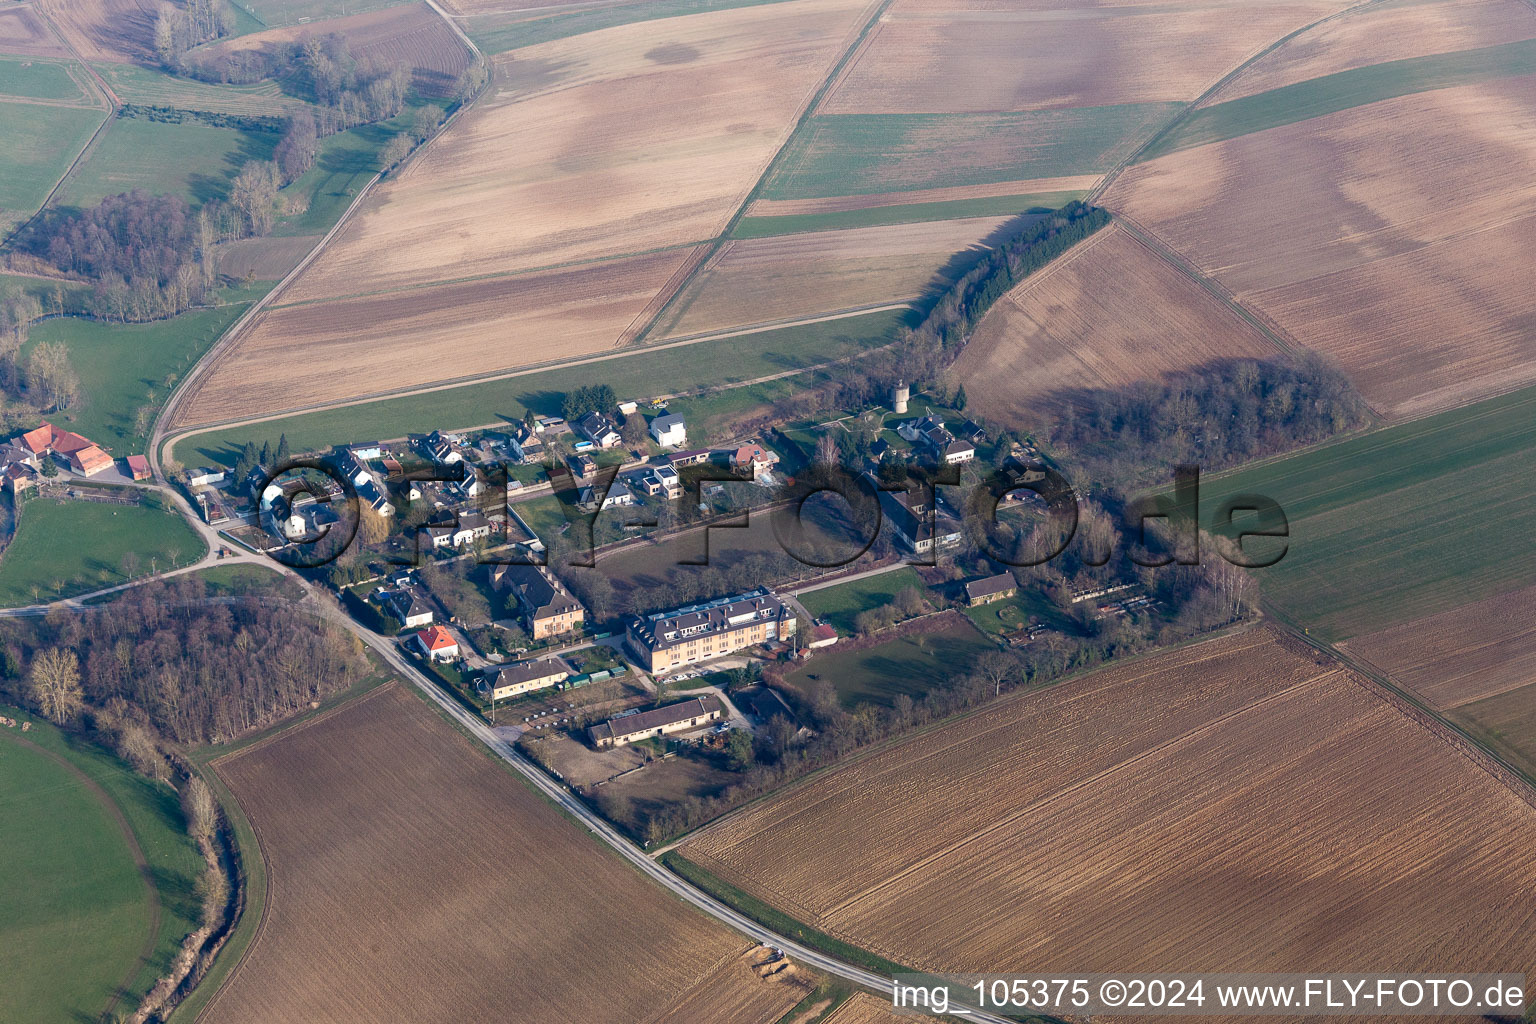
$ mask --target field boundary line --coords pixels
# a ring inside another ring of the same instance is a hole
[[[297,721],[279,725],[266,735],[237,749],[216,756],[207,760],[206,764],[216,769],[226,762],[234,760],[251,751],[258,750],[281,738],[303,729],[313,724],[327,720],[338,712],[364,702],[398,682],[392,678],[386,682],[382,683],[324,710]],[[311,610],[308,614],[323,618],[318,612]]]
[[[116,987],[101,1014],[104,1019],[108,1017],[127,993],[128,985],[144,966],[148,965],[157,944],[162,915],[159,888],[154,882],[144,851],[125,814],[117,802],[105,788],[82,769],[66,758],[24,737],[13,735],[11,739],[54,761],[81,782],[114,821],[127,844],[145,892],[150,912],[150,919],[147,939],[140,946],[137,960]]]
[[[1209,294],[1230,311],[1258,331],[1284,354],[1295,356],[1309,350],[1293,339],[1284,329],[1261,314],[1246,307],[1238,298],[1215,279],[1203,273],[1197,266],[1154,233],[1131,218],[1117,213],[1112,213],[1113,220],[1120,223],[1129,235],[1154,255]]]
[[[1317,684],[1335,674],[1348,671],[1342,666],[1335,665],[1262,698],[1202,723],[1191,729],[1087,776],[971,833],[956,840],[894,874],[830,907],[821,917],[825,921],[902,880],[959,850],[1012,825],[1038,810],[1049,807],[1089,786],[1095,785],[1145,761],[1159,757],[1187,743],[1208,735],[1214,730],[1252,711],[1263,708],[1307,687]]]
[[[163,433],[154,443],[156,447],[173,446],[200,434],[383,401],[394,400],[489,383],[706,342],[843,319],[912,307],[908,301],[866,307],[858,307],[796,320],[770,322],[722,332],[687,336],[642,346],[633,346],[621,351],[600,352],[582,358],[450,380],[399,391],[381,392],[340,401],[276,411],[255,417],[192,425]],[[731,389],[827,368],[889,347],[883,344],[836,360],[789,369],[761,377],[715,387],[719,390]],[[664,397],[681,397],[681,393]]]
[[[770,177],[780,165],[798,136],[813,117],[815,109],[829,92],[844,68],[860,49],[865,38],[878,23],[895,0],[871,0],[872,11],[858,28],[853,38],[804,101],[782,142],[766,162],[762,170],[720,232],[709,244],[708,255],[699,267],[712,263],[721,247],[730,240],[737,226],[755,200],[759,198]],[[636,341],[645,341],[683,292],[698,274],[698,269],[688,275],[666,299],[651,319],[635,336]]]
[[[1191,117],[1205,102],[1218,94],[1240,75],[1252,66],[1304,33],[1335,19],[1383,3],[1388,0],[1363,0],[1300,27],[1275,40],[1238,64],[1191,101],[1165,125],[1108,171],[1084,198],[1083,203],[1094,205],[1125,169],[1133,165],[1147,152]]]
[[[1394,682],[1389,674],[1350,652],[1313,636],[1277,610],[1271,610],[1272,616],[1291,636],[1335,660],[1350,671],[1356,683],[1400,715],[1455,751],[1529,807],[1536,810],[1536,782],[1425,702]]]

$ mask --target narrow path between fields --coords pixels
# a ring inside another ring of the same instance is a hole
[[[8,737],[53,760],[85,786],[113,819],[126,843],[144,886],[150,919],[147,937],[140,948],[137,961],[122,978],[101,1013],[102,1019],[108,1019],[127,991],[127,987],[141,968],[150,962],[156,945],[161,921],[161,906],[160,895],[143,851],[122,809],[104,788],[77,766],[62,756],[20,736]]]

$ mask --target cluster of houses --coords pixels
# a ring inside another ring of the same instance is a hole
[[[13,498],[36,485],[44,474],[45,460],[51,460],[53,465],[80,477],[92,478],[117,469],[117,461],[98,445],[80,434],[60,428],[46,420],[40,426],[17,436],[0,445],[0,479]],[[145,456],[133,455],[123,460],[122,476],[133,481],[145,481],[152,475]]]
[[[986,442],[985,432],[977,425],[968,421],[956,428],[960,436],[947,427],[944,420],[930,412],[923,417],[903,422],[896,427],[898,435],[926,453],[934,462],[952,465],[957,465],[973,460],[976,454],[976,444]]]

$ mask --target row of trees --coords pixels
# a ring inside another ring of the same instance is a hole
[[[115,709],[116,717],[134,724],[150,742],[162,737],[184,745],[221,742],[280,720],[359,682],[369,670],[359,642],[347,632],[285,605],[256,599],[207,601],[204,584],[193,576],[134,588],[115,601],[86,613],[59,614],[38,622],[9,621],[3,630],[4,654],[0,668],[0,695],[32,705],[56,723],[70,724],[89,708]]]

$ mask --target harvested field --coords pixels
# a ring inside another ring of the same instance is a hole
[[[412,4],[229,38],[198,50],[199,59],[213,60],[223,53],[270,49],[333,33],[344,36],[355,58],[389,64],[403,62],[412,68],[414,86],[430,97],[451,94],[459,75],[469,66],[473,57],[448,24],[425,3]]]
[[[1270,42],[1347,4],[1334,0],[1234,5],[1204,0],[1088,7],[1053,3],[1022,11],[1013,5],[976,4],[970,0],[897,0],[817,114],[1008,111],[1192,100],[1227,72]]]
[[[153,48],[154,21],[160,6],[159,0],[43,0],[39,5],[47,14],[56,29],[68,39],[83,59],[152,64],[157,63]]]
[[[320,303],[282,306],[269,311],[214,370],[182,411],[183,423],[208,422],[314,404],[340,397],[370,394],[446,379],[604,351],[611,347],[683,261],[687,252],[674,251],[613,262]]]
[[[290,300],[310,299],[613,256],[708,239],[721,231],[791,127],[793,116],[856,22],[859,0],[797,0],[790,2],[625,26],[524,50],[499,64],[497,87],[401,176],[384,184],[289,294]],[[516,211],[513,217],[486,217],[486,210]]]
[[[823,1024],[906,1024],[912,1020],[911,1016],[898,1014],[893,1011],[887,999],[861,991],[856,993],[823,1022]]]
[[[1340,648],[1374,666],[1440,710],[1449,710],[1536,683],[1536,588],[1529,588],[1483,600],[1340,643]]]
[[[1485,47],[1536,36],[1536,11],[1521,0],[1451,0],[1447,2],[1398,3],[1370,7],[1341,16],[1309,30],[1259,60],[1201,106],[1229,101],[1326,75],[1390,61]]]
[[[215,1024],[283,1024],[321,1020],[453,1022],[495,1016],[515,1005],[518,1019],[545,1021],[639,1020],[659,1022],[712,1019],[771,1024],[811,989],[800,976],[758,979],[749,944],[643,880],[404,690],[392,683],[343,708],[220,761],[218,768],[256,829],[271,879],[264,920],[246,959],[200,1018]]]
[[[1536,193],[1527,174],[1536,150],[1536,107],[1529,78],[1508,78],[1402,97],[1166,156],[1128,169],[1107,193],[1103,204],[1143,225],[1295,340],[1337,359],[1377,410],[1399,417],[1426,414],[1536,380],[1536,348],[1528,327],[1536,316],[1536,298],[1522,270],[1536,258]]]
[[[972,404],[987,418],[1016,427],[1033,422],[1082,389],[1121,388],[1221,359],[1274,356],[1277,348],[1249,323],[1119,225],[1092,235],[1047,269],[1027,279],[996,304],[979,325],[954,367]]]
[[[691,335],[848,309],[916,299],[947,286],[985,253],[987,240],[1012,218],[992,217],[799,234],[729,241],[713,264],[695,277],[665,321],[658,325],[658,337]]]
[[[29,7],[13,7],[0,11],[0,52],[28,56],[68,57],[70,52],[53,34],[42,19]]]
[[[1409,971],[1452,961],[1473,970],[1529,970],[1536,962],[1536,809],[1453,745],[1385,700],[1374,687],[1294,641],[1257,628],[1114,667],[1012,699],[814,778],[709,829],[682,847],[687,859],[828,933],[915,967],[953,971],[1023,971],[1070,963],[1085,971],[1255,970],[1300,971],[1358,962],[1364,948],[1374,971]]]

